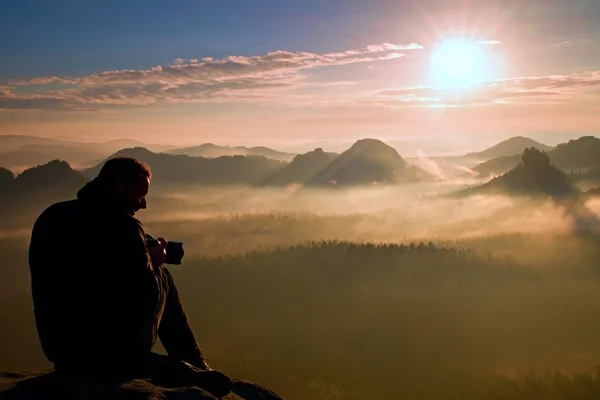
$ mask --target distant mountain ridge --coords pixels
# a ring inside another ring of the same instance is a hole
[[[518,165],[502,175],[494,178],[488,182],[484,184],[466,191],[469,194],[506,194],[524,196],[550,196],[556,198],[570,197],[578,194],[578,190],[571,184],[567,175],[558,168],[551,164],[551,160],[547,153],[533,148],[525,150],[521,157],[521,161]]]
[[[515,136],[501,142],[491,147],[479,152],[467,153],[464,157],[480,158],[481,159],[488,160],[499,157],[520,156],[526,148],[534,147],[542,151],[548,152],[554,148],[529,138],[521,136]]]
[[[133,139],[120,139],[103,142],[92,143],[21,135],[0,135],[0,166],[7,168],[31,167],[44,164],[56,159],[67,161],[71,165],[84,166],[101,161],[102,159],[123,148],[143,146],[154,151],[167,151],[175,146],[148,144]]]
[[[313,150],[313,151],[298,155],[286,166],[261,182],[261,186],[278,186],[296,184],[304,184],[309,181],[334,160],[339,155],[334,153],[327,153],[320,148]]]
[[[41,213],[41,208],[51,205],[51,203],[74,198],[78,190],[87,183],[88,179],[79,172],[72,169],[66,161],[54,160],[45,164],[28,169],[15,176],[8,170],[0,168],[0,189],[3,193],[0,197],[0,207],[4,213],[16,210],[13,214],[33,208],[38,209]]]
[[[583,171],[596,168],[600,168],[600,139],[592,136],[583,136],[579,138],[570,140],[566,143],[561,143],[551,150],[547,152],[551,163],[562,170],[567,171]],[[518,154],[510,157],[499,157],[483,163],[473,168],[477,172],[482,176],[496,175],[501,174],[515,167],[519,164],[521,158]]]
[[[194,157],[186,155],[178,155],[163,153],[154,153],[145,148],[135,147],[121,150],[110,156],[107,160],[117,155],[130,156],[149,164],[152,170],[153,181],[162,184],[254,184],[259,182],[285,166],[283,162],[259,156],[225,156],[214,158]],[[106,160],[93,167],[83,171],[84,175],[90,178],[96,177]]]
[[[193,156],[198,157],[215,158],[223,156],[233,156],[237,155],[246,156],[261,156],[281,161],[291,161],[297,154],[282,152],[263,146],[246,147],[244,146],[222,146],[211,143],[206,143],[198,146],[179,148],[167,151],[169,154]]]
[[[118,154],[130,155],[150,164],[154,172],[155,181],[164,184],[201,184],[206,185],[239,184],[278,186],[293,184],[308,186],[383,184],[411,183],[434,179],[435,171],[408,163],[393,147],[377,139],[368,138],[359,140],[341,154],[327,153],[320,148],[303,154],[295,155],[289,162],[274,160],[272,151],[283,157],[290,153],[284,153],[264,147],[227,147],[236,151],[243,149],[261,152],[267,155],[231,155],[212,158],[156,152],[140,146],[121,149],[100,158],[91,166],[87,167],[68,162],[71,166],[81,170],[88,179],[96,175],[106,159]],[[548,152],[551,164],[562,170],[570,171],[588,168],[600,168],[600,139],[586,136],[559,145]],[[21,145],[21,151],[48,152],[48,158],[54,150],[73,153],[73,157],[85,154],[84,150],[60,144],[51,144],[48,140],[33,144],[26,144],[32,137],[10,136],[0,136],[13,145]],[[511,155],[495,158],[473,168],[481,177],[492,176],[506,172],[519,165],[521,155]],[[469,154],[495,154],[512,151],[516,148],[533,141],[527,138],[514,137],[482,152]],[[452,158],[439,171],[443,172],[461,165],[461,158]],[[209,144],[197,147],[204,151],[212,149],[220,152],[224,147]],[[105,143],[108,147],[136,142],[118,140]],[[97,153],[89,153],[81,157],[88,157]],[[0,160],[7,154],[0,154]],[[183,149],[174,149],[177,153]]]

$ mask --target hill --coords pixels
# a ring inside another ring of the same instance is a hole
[[[564,143],[560,144],[549,154],[551,162],[563,170],[578,171],[587,170],[600,167],[600,139],[592,136],[584,136],[577,139]]]
[[[514,168],[520,164],[521,160],[521,155],[516,155],[512,156],[504,156],[495,158],[482,163],[472,168],[479,176],[484,177],[493,176],[497,175],[502,174]]]
[[[162,153],[154,153],[144,148],[127,148],[119,151],[108,158],[118,155],[131,156],[150,165],[153,176],[153,182],[160,184],[256,184],[284,167],[286,163],[258,156],[224,156],[215,158],[193,157],[185,155],[177,155]],[[97,176],[105,161],[99,164],[83,171],[84,175],[90,178]]]
[[[518,136],[503,141],[491,147],[479,152],[472,152],[461,155],[453,155],[425,157],[425,156],[407,159],[409,162],[433,173],[443,176],[448,179],[458,179],[478,177],[485,177],[497,175],[506,172],[519,164],[522,152],[527,148],[534,147],[544,151],[549,151],[553,148],[529,138]]]
[[[73,166],[88,166],[99,161],[123,148],[132,147],[144,147],[156,151],[164,151],[174,148],[170,146],[149,144],[130,139],[120,139],[103,142],[90,143],[73,140],[63,140],[21,135],[0,135],[0,166],[17,170],[21,170],[30,167],[47,163],[56,159],[64,160]]]
[[[578,139],[572,140],[566,143],[561,143],[552,150],[547,153],[551,163],[562,170],[570,172],[577,171],[584,171],[596,168],[600,168],[600,139],[590,136],[585,136]],[[515,167],[520,163],[520,156],[512,156],[510,157],[498,157],[483,163],[473,168],[476,171],[482,176],[502,174]]]
[[[2,194],[0,198],[0,229],[18,226],[31,226],[33,219],[46,207],[55,202],[71,199],[75,197],[79,189],[88,181],[81,173],[72,169],[66,161],[54,160],[45,164],[31,168],[12,178],[12,172],[0,168],[0,190]]]
[[[476,193],[480,194],[503,193],[514,195],[535,196],[550,196],[555,198],[559,198],[573,196],[579,192],[572,186],[566,174],[550,163],[550,159],[547,153],[533,148],[525,150],[521,158],[522,162],[517,166],[501,176],[495,178],[483,185],[467,190],[471,194]]]
[[[395,149],[379,140],[375,139],[363,139],[358,141],[350,148],[337,157],[305,184],[314,186],[329,185],[353,185],[387,183],[392,184],[416,182],[433,178],[430,174],[421,169],[405,162]]]
[[[76,146],[57,144],[29,144],[12,151],[5,153],[0,153],[0,165],[8,167],[31,166],[44,164],[55,159],[65,160],[71,164],[84,164],[96,160],[100,160],[105,157],[104,152],[89,150]]]
[[[503,141],[487,149],[480,152],[468,153],[463,157],[477,158],[481,160],[490,160],[499,157],[508,157],[522,154],[525,149],[533,147],[546,152],[552,150],[553,148],[529,138],[520,136],[516,136]]]
[[[63,140],[59,140],[34,136],[22,135],[0,135],[0,153],[7,153],[18,149],[24,146],[31,145],[68,145],[69,142]]]
[[[276,172],[263,181],[260,185],[269,186],[277,186],[293,184],[303,184],[314,177],[331,162],[332,162],[338,154],[324,152],[322,148],[318,148],[313,151],[295,156],[291,162],[282,169]]]
[[[15,181],[15,178],[13,174],[10,170],[0,167],[0,192],[4,193],[5,194],[13,190],[13,186]]]
[[[206,143],[198,146],[182,148],[166,151],[170,154],[181,155],[185,155],[197,157],[214,158],[225,156],[260,156],[281,161],[290,161],[294,158],[295,154],[282,152],[263,146],[250,147],[240,146],[221,146],[210,143]]]
[[[59,160],[54,160],[43,165],[34,167],[26,170],[17,176],[15,180],[15,189],[18,191],[30,192],[35,191],[53,192],[57,191],[60,192],[78,189],[87,182],[86,178],[80,173],[72,169],[67,162]]]

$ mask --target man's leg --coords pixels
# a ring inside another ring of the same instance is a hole
[[[165,303],[163,313],[158,319],[158,335],[169,356],[165,356],[152,353],[150,357],[149,365],[153,376],[159,378],[163,385],[174,386],[197,386],[206,390],[218,397],[224,396],[230,392],[232,383],[230,379],[220,372],[211,370],[205,362],[204,358],[191,329],[188,319],[181,303],[173,278],[167,269],[160,267],[161,287],[165,296]]]
[[[165,268],[161,267],[159,271],[161,283],[161,289],[165,298],[165,302],[163,311],[158,321],[158,335],[165,349],[170,356],[187,362],[200,368],[204,365],[204,357],[198,345],[181,302],[179,296],[175,283],[169,271]]]

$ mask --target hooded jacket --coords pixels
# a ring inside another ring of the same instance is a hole
[[[151,351],[157,336],[157,320],[160,316],[160,277],[154,272],[145,241],[145,234],[141,222],[121,209],[106,193],[101,182],[95,179],[84,186],[77,194],[77,199],[55,204],[44,210],[33,226],[29,252],[29,259],[35,319],[42,348],[49,361],[56,364],[75,365],[82,363],[101,366],[136,360]]]

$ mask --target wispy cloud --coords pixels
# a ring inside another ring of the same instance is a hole
[[[497,40],[480,40],[476,43],[486,45],[495,45],[502,44],[502,42]]]
[[[48,76],[46,77],[36,77],[31,79],[25,80],[14,80],[9,82],[10,86],[26,86],[43,85],[56,84],[54,83],[63,84],[74,84],[78,82],[77,79],[65,78],[53,76]]]
[[[211,101],[237,101],[277,98],[281,97],[281,92],[298,87],[304,78],[302,71],[315,68],[384,61],[403,57],[399,50],[411,50],[421,48],[418,44],[403,45],[385,43],[368,46],[363,49],[324,54],[305,52],[275,51],[261,56],[231,56],[216,60],[206,57],[201,60],[177,58],[171,64],[143,70],[120,70],[106,71],[81,77],[38,77],[33,79],[9,82],[8,90],[0,93],[0,109],[86,109],[108,106]],[[70,85],[59,89],[26,94],[14,89],[19,86],[33,86],[54,83]]]
[[[219,103],[250,102],[277,104],[296,107],[316,107],[357,105],[383,107],[410,106],[460,106],[515,102],[559,102],[570,101],[572,95],[586,88],[600,86],[600,71],[590,71],[565,75],[536,76],[487,81],[465,89],[448,89],[430,86],[404,87],[374,91],[342,90],[351,81],[329,82],[310,81],[306,72],[311,69],[337,67],[360,63],[371,65],[405,57],[408,51],[423,48],[417,44],[402,45],[383,43],[362,48],[324,54],[309,52],[275,51],[259,56],[231,56],[216,60],[210,57],[185,59],[177,58],[169,64],[146,69],[105,71],[80,77],[38,77],[28,80],[10,81],[6,86],[0,86],[0,110],[36,110],[85,111],[128,106],[209,102]],[[322,90],[318,96],[314,90],[330,86],[342,88],[333,94]]]
[[[444,105],[448,106],[482,104],[487,104],[501,102],[507,102],[518,98],[520,103],[525,99],[529,99],[533,102],[537,98],[541,97],[548,98],[553,97],[557,100],[565,99],[566,102],[577,89],[595,86],[600,86],[600,71],[589,71],[581,73],[566,75],[554,75],[538,77],[526,77],[489,81],[467,88],[451,89],[429,86],[380,90],[374,96],[375,104],[382,106],[387,105],[392,106],[400,104],[405,105],[425,106],[430,105]]]

